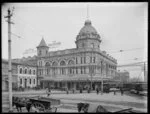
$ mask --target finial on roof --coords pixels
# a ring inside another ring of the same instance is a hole
[[[87,21],[89,18],[89,5],[87,3]]]

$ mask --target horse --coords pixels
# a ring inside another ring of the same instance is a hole
[[[27,111],[30,112],[31,104],[31,102],[27,99],[25,97],[25,99],[17,97],[13,97],[13,102],[12,103],[14,107],[15,105],[18,112],[22,112],[22,107],[26,107]]]
[[[85,113],[91,112],[100,113],[100,112],[107,113],[111,113],[105,109],[105,108],[98,104],[94,104],[84,103],[77,103],[78,112],[80,113],[82,111]]]

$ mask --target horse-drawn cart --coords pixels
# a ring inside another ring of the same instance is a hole
[[[16,105],[17,110],[19,111],[18,109],[20,108],[20,112],[21,110],[22,112],[21,107],[27,107],[25,108],[29,111],[27,112],[57,112],[57,108],[61,106],[61,104],[60,100],[47,97],[41,97],[38,96],[34,97],[14,97],[13,100],[13,104]]]
[[[32,105],[31,104],[31,108],[30,112],[57,112],[57,109],[60,105],[61,107],[60,100],[50,98],[44,97],[37,97],[35,98],[30,98],[30,101]]]

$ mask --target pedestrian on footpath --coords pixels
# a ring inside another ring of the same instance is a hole
[[[120,90],[121,92],[122,97],[124,92],[123,90],[122,87]]]
[[[49,97],[51,93],[51,92],[50,88],[48,88],[46,89],[47,97]]]
[[[73,95],[75,93],[75,89],[73,87]]]
[[[114,90],[114,95],[116,95],[116,90]]]
[[[68,88],[66,88],[66,94],[69,94]]]
[[[98,95],[99,93],[99,88],[97,86],[96,91]]]

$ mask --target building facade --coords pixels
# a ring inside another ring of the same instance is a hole
[[[1,77],[2,81],[2,86],[1,86],[3,91],[7,90],[6,91],[8,90],[8,80],[9,82],[8,73],[8,68],[9,70],[8,61],[3,59],[2,60],[2,79]],[[12,63],[12,84],[14,87],[17,82],[17,64],[16,63]]]
[[[30,65],[26,62],[25,61],[23,62],[19,61],[21,62],[17,62],[13,60],[12,61],[12,88],[16,88],[21,87],[25,88],[29,87],[33,88],[31,87],[36,87],[37,85],[37,69],[36,65]],[[8,70],[9,66],[8,65],[8,60],[6,60],[2,59],[2,90],[4,91],[6,90],[7,92],[8,88],[8,83],[9,85],[8,81],[9,83]]]
[[[64,87],[70,89],[77,89],[82,88],[89,87],[92,82],[92,88],[95,89],[95,87],[100,87],[102,80],[106,82],[112,79],[116,74],[117,64],[117,60],[112,57],[105,52],[106,51],[101,51],[100,46],[101,41],[101,37],[93,26],[90,20],[86,20],[84,25],[81,29],[78,35],[77,35],[75,43],[76,43],[76,48],[57,51],[49,52],[49,48],[45,42],[43,38],[40,43],[37,47],[37,67],[38,85],[41,85],[43,88],[48,87]]]
[[[17,78],[18,81],[17,86],[20,87],[27,88],[28,87],[33,88],[31,87],[36,87],[37,83],[36,68],[35,66],[32,66],[21,64],[17,66],[18,68],[18,80]]]
[[[112,79],[117,80],[120,82],[126,83],[129,82],[130,76],[129,77],[129,72],[127,71],[118,71],[116,76]]]

